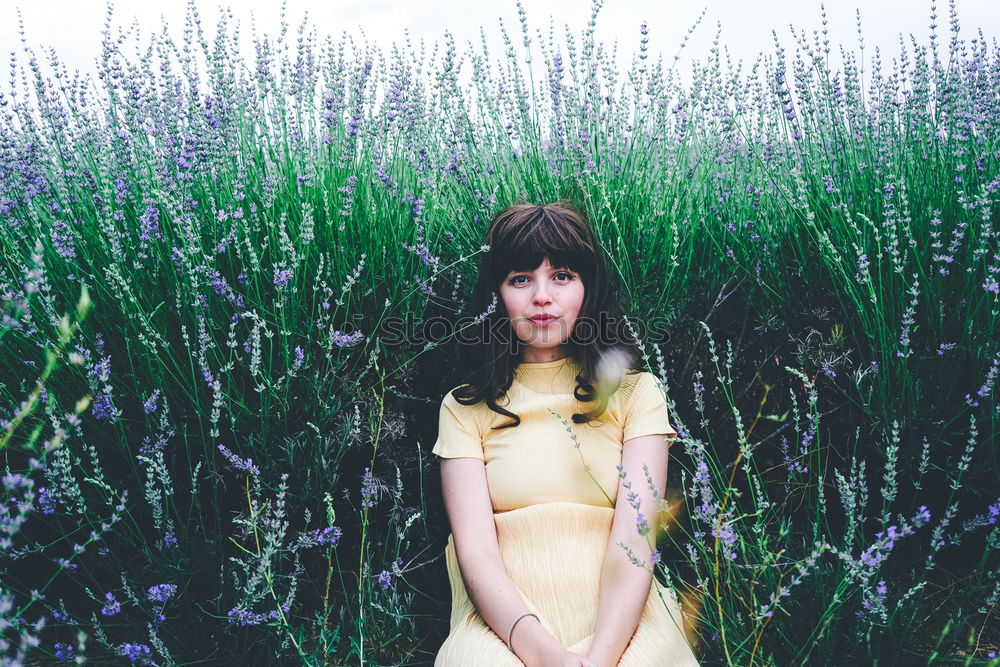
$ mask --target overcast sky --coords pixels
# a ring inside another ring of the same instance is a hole
[[[706,58],[718,23],[722,25],[720,45],[728,48],[734,60],[743,59],[746,72],[759,52],[773,49],[772,28],[777,31],[789,59],[794,49],[789,24],[810,36],[821,27],[820,0],[683,0],[611,0],[599,11],[596,36],[609,44],[618,39],[621,71],[625,70],[639,43],[639,25],[645,20],[649,27],[649,48],[653,58],[660,51],[669,65],[687,32],[704,8],[705,16],[683,52],[678,71],[688,72],[692,60]],[[306,11],[319,34],[337,37],[345,30],[389,48],[393,41],[402,42],[404,27],[415,45],[423,38],[429,46],[449,29],[461,51],[470,39],[478,48],[482,25],[495,58],[503,55],[499,24],[501,16],[516,44],[521,44],[516,2],[454,2],[450,0],[287,0],[287,19],[294,31]],[[17,9],[21,9],[29,45],[53,47],[70,68],[92,73],[99,50],[106,3],[102,0],[0,0],[0,47],[7,53],[21,50]],[[899,35],[913,33],[922,44],[928,41],[931,1],[881,0],[864,5],[861,16],[867,62],[878,44],[886,64],[898,53]],[[136,21],[145,34],[160,28],[161,19],[167,21],[174,35],[180,36],[186,4],[183,0],[118,0],[114,5],[114,24],[124,28]],[[565,24],[576,36],[581,34],[590,18],[591,0],[525,0],[529,28],[548,34],[550,17],[554,18],[556,40],[561,42]],[[273,0],[241,0],[237,3],[197,1],[205,29],[211,36],[219,6],[231,6],[249,45],[251,17],[259,34],[278,32],[280,3]],[[957,4],[962,38],[971,40],[979,27],[990,42],[1000,34],[1000,11],[996,11],[996,0],[962,0]],[[839,44],[854,50],[858,47],[855,10],[861,3],[854,0],[826,0],[833,57]],[[937,6],[939,41],[946,49],[949,25],[947,3],[942,0]]]

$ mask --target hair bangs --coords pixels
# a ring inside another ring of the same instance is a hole
[[[491,247],[493,270],[497,281],[501,281],[511,272],[531,271],[540,266],[546,257],[554,268],[565,268],[586,276],[591,272],[587,269],[593,265],[596,249],[591,246],[579,235],[574,233],[550,214],[546,207],[539,207],[536,214],[522,217],[516,228],[509,229],[509,233],[501,237],[503,241],[499,247]]]

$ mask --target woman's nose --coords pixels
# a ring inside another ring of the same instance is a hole
[[[548,292],[549,290],[543,286],[539,286],[536,291],[534,295],[533,301],[536,303],[547,303],[551,302],[551,298]]]

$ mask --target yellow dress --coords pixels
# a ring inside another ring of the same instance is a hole
[[[610,536],[624,441],[646,434],[674,434],[660,384],[652,373],[626,374],[618,391],[610,398],[607,411],[594,423],[574,424],[570,416],[587,408],[572,395],[581,366],[570,356],[553,362],[520,364],[505,398],[497,403],[520,417],[519,426],[490,431],[493,426],[509,422],[509,418],[491,410],[483,403],[464,407],[447,392],[441,404],[438,438],[432,452],[443,458],[472,457],[484,460],[500,551],[508,574],[530,610],[538,615],[541,624],[566,648],[585,656],[593,641],[599,597],[600,572]],[[434,667],[518,666],[523,664],[477,612],[465,589],[452,538],[449,534],[445,555],[452,596],[449,634],[436,655]],[[621,667],[689,666],[698,664],[683,631],[683,622],[676,594],[655,579],[635,632],[619,663]],[[584,461],[592,468],[589,475],[584,468]],[[567,426],[577,435],[574,442]]]

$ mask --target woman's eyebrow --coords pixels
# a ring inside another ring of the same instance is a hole
[[[554,267],[550,269],[550,272],[566,271],[573,272],[573,270],[568,267]],[[527,273],[532,273],[536,269],[527,269],[525,270],[512,270],[508,273],[514,274]]]

